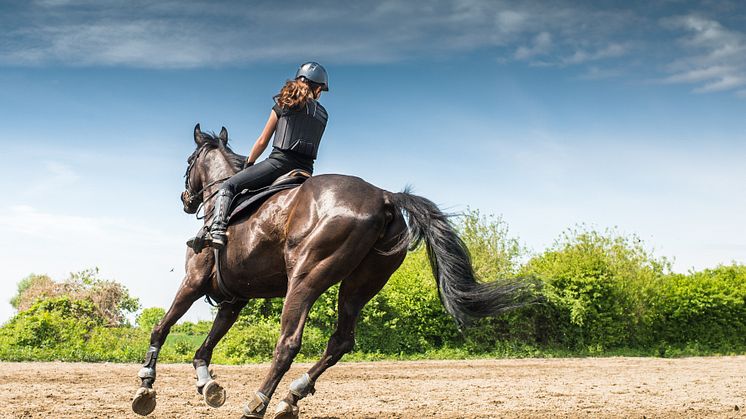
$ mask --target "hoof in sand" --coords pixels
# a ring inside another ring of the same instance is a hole
[[[202,391],[203,397],[206,404],[211,407],[215,408],[219,408],[225,403],[226,399],[226,390],[215,381],[213,380],[207,383],[204,387]]]
[[[292,406],[283,400],[278,403],[273,419],[299,419],[299,408],[296,406]]]
[[[137,391],[133,399],[132,404],[132,410],[137,414],[142,416],[146,416],[154,411],[156,404],[156,391],[151,388],[140,387]]]

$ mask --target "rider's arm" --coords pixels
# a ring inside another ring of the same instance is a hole
[[[250,165],[254,163],[265,150],[275,130],[278,119],[277,115],[274,110],[271,112],[263,131],[257,139],[247,159],[247,161]]]

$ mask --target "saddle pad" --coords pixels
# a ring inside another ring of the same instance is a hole
[[[257,191],[244,191],[236,197],[233,207],[228,218],[228,225],[240,218],[249,215],[265,201],[274,194],[280,191],[294,188],[300,186],[307,178],[298,177],[298,183],[289,183],[274,185],[260,189]]]

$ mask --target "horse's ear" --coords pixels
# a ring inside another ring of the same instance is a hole
[[[227,144],[228,138],[228,133],[226,128],[224,127],[222,127],[220,132],[219,134],[219,138],[225,146]]]
[[[195,143],[199,146],[203,145],[205,141],[203,135],[201,131],[200,125],[201,124],[197,123],[194,129],[194,139]]]

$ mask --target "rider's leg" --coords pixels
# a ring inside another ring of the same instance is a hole
[[[214,209],[214,215],[210,229],[210,239],[209,243],[213,248],[222,249],[225,245],[227,238],[227,220],[229,208],[235,194],[233,187],[227,187],[223,186],[217,194]]]
[[[217,197],[215,205],[215,215],[210,230],[211,245],[213,248],[222,249],[225,245],[227,241],[227,219],[230,208],[230,204],[235,194],[245,189],[256,190],[269,185],[280,176],[290,171],[294,167],[288,167],[287,163],[274,159],[266,159],[266,160],[246,168],[229,179],[222,185]]]

